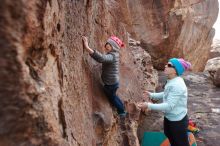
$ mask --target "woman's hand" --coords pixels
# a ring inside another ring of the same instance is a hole
[[[146,111],[144,110],[148,109],[148,105],[147,102],[141,102],[136,105],[143,111]]]
[[[143,94],[144,99],[147,99],[147,101],[150,97],[150,93],[148,91],[144,91]]]

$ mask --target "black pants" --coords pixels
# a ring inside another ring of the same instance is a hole
[[[165,134],[168,138],[171,144],[171,146],[190,146],[189,144],[187,132],[188,122],[188,116],[186,115],[182,120],[178,121],[170,121],[166,118],[164,116],[164,132]]]

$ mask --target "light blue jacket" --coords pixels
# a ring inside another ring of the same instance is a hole
[[[176,77],[168,81],[167,84],[165,86],[164,92],[156,93],[150,93],[150,97],[154,99],[163,99],[163,103],[158,104],[148,103],[149,110],[150,109],[155,110],[164,111],[165,115],[166,118],[171,121],[179,121],[183,119],[187,113],[187,99],[188,97],[187,88],[184,81],[181,77]]]

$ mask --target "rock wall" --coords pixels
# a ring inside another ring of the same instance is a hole
[[[211,38],[210,31],[216,15],[217,0],[205,1],[184,1],[154,0],[146,2],[142,0],[137,1],[129,0],[114,1],[68,0],[63,1],[59,0],[2,0],[0,7],[0,56],[0,108],[0,145],[6,146],[23,145],[69,145],[74,146],[83,145],[107,145],[111,146],[124,145],[134,146],[139,145],[136,132],[137,130],[140,112],[136,107],[135,102],[142,100],[141,95],[143,90],[148,89],[154,90],[157,85],[157,74],[152,67],[151,61],[160,69],[160,62],[167,59],[171,54],[175,56],[181,54],[181,50],[172,48],[180,48],[187,44],[191,50],[186,53],[186,58],[191,59],[190,55],[198,51],[196,45],[203,41],[207,46]],[[101,51],[106,39],[113,34],[119,36],[127,45],[126,49],[121,49],[121,67],[119,96],[125,101],[129,114],[125,122],[125,127],[121,126],[115,110],[109,103],[102,91],[100,76],[100,64],[96,63],[83,49],[81,35],[89,36],[90,46]],[[198,25],[191,25],[194,21],[190,14],[188,9],[205,14],[203,19],[198,19],[201,27],[195,27]],[[129,47],[129,32],[133,38],[140,41],[140,45]],[[204,39],[190,43],[183,38],[194,40],[200,38],[202,32]],[[143,50],[141,46],[150,53],[151,57]],[[164,47],[169,51],[162,51]],[[194,33],[194,26],[197,32]],[[189,33],[188,25],[191,29]],[[194,61],[194,65],[199,62]]]
[[[213,43],[210,50],[209,60],[207,62],[205,67],[204,72],[208,72],[210,76],[210,77],[212,80],[214,85],[218,87],[220,87],[220,41],[218,40],[213,40]]]
[[[215,40],[214,39],[210,49],[209,59],[216,58],[214,57],[219,57],[220,55],[220,40],[216,39]]]
[[[163,69],[165,64],[169,58],[174,57],[183,57],[192,63],[192,67],[194,71],[202,71],[208,58],[210,45],[211,45],[214,34],[214,30],[212,27],[217,18],[218,12],[218,0],[155,0],[145,1],[146,0],[133,1],[131,0],[128,2],[131,21],[133,28],[132,34],[141,40],[142,47],[147,50],[150,54],[155,67],[158,69]]]

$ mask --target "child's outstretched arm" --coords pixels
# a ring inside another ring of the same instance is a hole
[[[83,44],[86,50],[88,51],[91,56],[92,57],[97,61],[101,63],[113,62],[114,60],[114,58],[115,56],[111,54],[102,54],[99,52],[90,48],[88,44],[88,38],[84,36],[82,36]]]
[[[88,38],[84,36],[82,36],[83,44],[85,48],[89,53],[89,54],[93,54],[94,52],[94,50],[89,47],[88,42]]]
[[[93,54],[91,54],[91,57],[95,59],[97,62],[102,63],[109,63],[114,62],[115,58],[115,55],[111,54],[103,54],[99,52],[96,50],[95,49]]]

